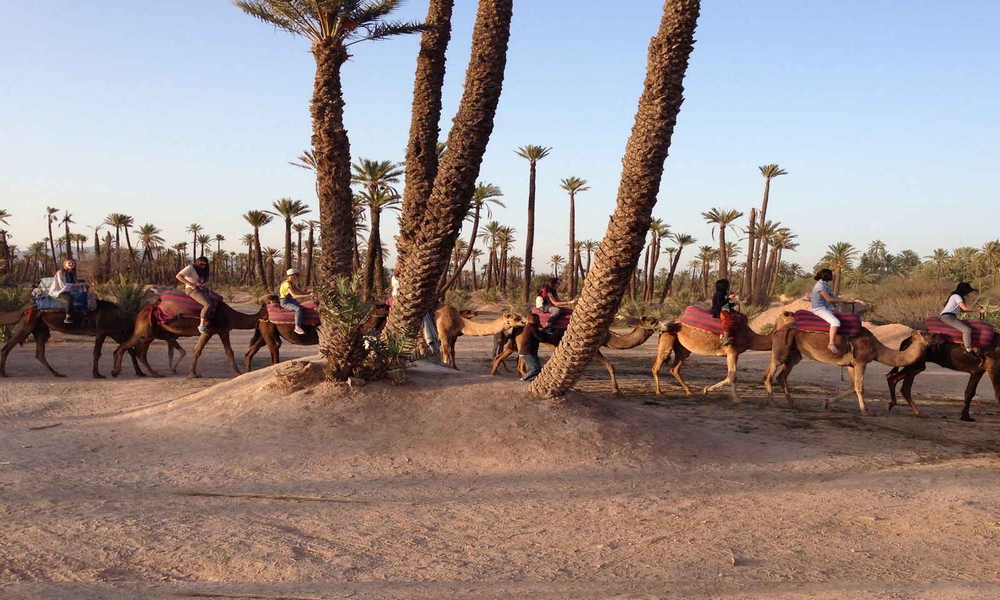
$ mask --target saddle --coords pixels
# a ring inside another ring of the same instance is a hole
[[[188,296],[184,291],[174,288],[156,288],[152,290],[158,299],[155,311],[158,322],[163,323],[169,322],[178,318],[199,318],[203,307],[198,301]],[[209,294],[211,302],[208,313],[209,320],[213,317],[217,308],[223,301],[222,297],[213,292]]]
[[[964,320],[962,321],[972,329],[972,338],[973,346],[982,348],[991,346],[994,340],[995,330],[993,325],[987,322],[979,320]],[[951,342],[961,344],[963,343],[961,332],[943,322],[937,317],[928,317],[923,321],[929,332],[941,335]]]
[[[794,314],[794,327],[802,331],[822,333],[829,333],[830,325],[820,317],[808,310],[797,310]],[[841,326],[838,330],[838,335],[850,337],[861,335],[863,328],[860,314],[852,313],[835,313],[836,318],[841,321]]]
[[[272,303],[267,306],[268,316],[268,321],[277,325],[286,325],[293,326],[295,323],[295,312],[283,308],[277,303]],[[299,303],[303,310],[303,326],[316,326],[320,325],[320,316],[315,302],[309,301]]]
[[[710,309],[695,305],[691,305],[686,307],[684,312],[678,320],[683,325],[718,335],[723,335],[724,331],[720,319],[713,317]],[[743,313],[733,312],[732,315],[738,327],[747,323],[747,318]]]
[[[552,329],[567,329],[573,309],[568,307],[563,309],[557,320],[551,325]],[[551,314],[539,308],[532,308],[531,313],[539,316],[540,325],[543,329],[547,326]]]

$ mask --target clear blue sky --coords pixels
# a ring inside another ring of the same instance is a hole
[[[933,247],[977,246],[997,237],[997,175],[1000,163],[1000,46],[996,41],[1000,1],[724,0],[705,2],[686,84],[687,91],[654,215],[705,244],[713,241],[700,213],[714,206],[744,210],[759,205],[763,182],[756,167],[774,161],[790,172],[773,183],[769,213],[799,234],[800,251],[787,257],[809,269],[830,243],[843,240],[862,248],[878,237],[894,252],[910,247],[925,256]],[[239,214],[286,195],[315,204],[311,175],[286,164],[309,146],[309,105],[314,67],[307,43],[252,20],[224,1],[205,0],[80,2],[48,0],[8,4],[0,31],[0,205],[13,213],[10,230],[21,248],[44,237],[44,207],[69,209],[82,229],[117,211],[160,226],[170,244],[188,239],[183,229],[193,221],[229,238],[224,247],[235,250],[246,228]],[[508,206],[495,217],[524,235],[528,164],[512,152],[525,143],[553,146],[552,155],[539,164],[538,211],[542,225],[535,253],[545,263],[551,254],[566,254],[566,199],[558,180],[573,175],[587,179],[592,189],[578,197],[578,239],[600,238],[613,208],[623,152],[644,76],[646,44],[658,25],[662,1],[630,0],[613,5],[595,0],[517,0],[504,91],[480,179],[501,186]],[[404,159],[418,37],[360,45],[344,70],[348,126],[354,157]],[[445,94],[444,138],[460,96],[475,9],[473,0],[457,1]],[[421,19],[427,0],[409,0],[400,16]],[[265,243],[280,247],[280,226],[265,228]],[[396,233],[395,219],[388,218],[384,238]]]

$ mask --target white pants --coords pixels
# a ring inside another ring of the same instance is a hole
[[[828,323],[832,327],[840,327],[841,323],[834,314],[833,312],[828,309],[820,307],[811,308],[811,312],[818,316]]]

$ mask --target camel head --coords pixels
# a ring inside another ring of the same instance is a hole
[[[647,331],[658,332],[662,331],[663,329],[660,322],[657,318],[650,316],[641,316],[637,325],[640,328]]]
[[[504,320],[504,328],[507,329],[524,326],[526,322],[525,318],[520,314],[511,312],[504,312],[501,318]]]
[[[776,318],[774,325],[774,331],[786,325],[794,323],[794,313],[789,311],[784,311]]]
[[[921,344],[924,348],[931,347],[937,348],[941,344],[948,340],[940,334],[932,333],[926,330],[914,330],[911,334],[911,344]]]
[[[278,304],[280,301],[279,295],[271,293],[273,294],[267,294],[262,297],[261,302],[261,306],[265,306],[271,304]]]
[[[472,310],[460,310],[459,312],[463,318],[471,320],[479,315],[478,311]]]

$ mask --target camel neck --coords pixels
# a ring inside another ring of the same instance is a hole
[[[625,334],[619,334],[609,330],[609,340],[603,345],[612,349],[630,349],[641,345],[647,341],[654,331],[639,326],[635,326],[631,331]]]
[[[227,304],[224,304],[222,309],[227,311],[227,319],[232,329],[237,329],[244,330],[255,329],[259,320],[267,316],[267,312],[266,308],[261,308],[257,313],[251,314],[243,313],[234,309]]]
[[[497,318],[496,320],[485,323],[480,323],[460,317],[462,322],[462,332],[464,335],[477,336],[484,336],[493,335],[505,329],[507,324],[505,319],[502,317]]]
[[[869,333],[872,339],[872,344],[875,351],[875,360],[880,363],[888,366],[897,367],[902,367],[910,365],[920,359],[926,349],[926,345],[920,342],[914,341],[904,350],[894,350],[881,343],[873,334]]]
[[[748,350],[757,351],[771,351],[773,339],[771,334],[763,335],[757,333],[746,324],[746,331],[748,335]]]

